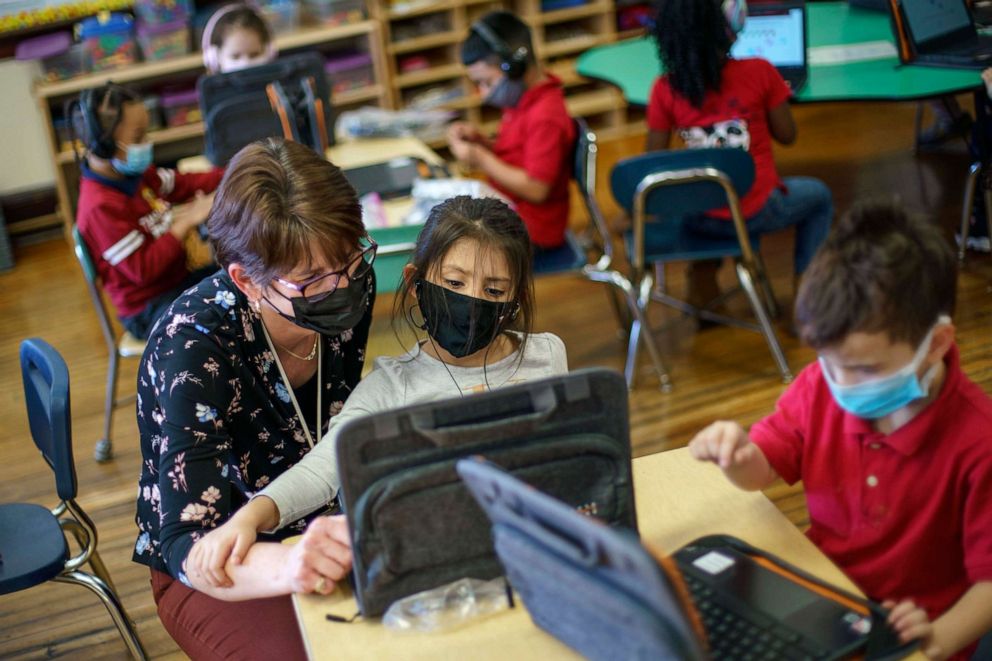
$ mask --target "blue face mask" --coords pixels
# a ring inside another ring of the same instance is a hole
[[[153,145],[147,142],[122,146],[126,152],[126,161],[114,157],[111,161],[112,167],[119,173],[126,176],[137,176],[142,174],[152,163]]]
[[[830,372],[829,366],[823,358],[819,358],[822,373],[835,400],[841,408],[857,417],[872,420],[885,417],[915,401],[928,395],[930,386],[937,373],[939,363],[930,368],[921,379],[916,375],[931,346],[931,342],[936,325],[943,323],[950,323],[950,318],[942,315],[927,334],[910,363],[889,375],[861,383],[846,385],[837,384]]]

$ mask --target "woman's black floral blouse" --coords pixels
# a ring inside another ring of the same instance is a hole
[[[221,524],[256,492],[301,459],[310,449],[256,313],[225,272],[219,271],[179,297],[153,330],[139,368],[137,413],[143,464],[139,484],[136,520],[139,530],[133,559],[188,583],[183,567],[192,544],[207,531]],[[316,442],[323,435],[330,417],[338,412],[361,376],[374,299],[374,275],[369,275],[368,310],[356,328],[337,336],[322,336],[323,431],[310,430]],[[282,530],[283,536],[297,534],[307,525],[305,519]],[[300,398],[301,409],[315,407],[315,396]]]

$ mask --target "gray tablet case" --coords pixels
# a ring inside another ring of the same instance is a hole
[[[492,547],[489,521],[456,474],[455,463],[466,456],[483,455],[524,481],[608,523],[633,528],[636,524],[632,481],[626,384],[618,373],[595,368],[458,399],[439,401],[381,413],[345,423],[336,444],[341,486],[338,497],[347,517],[353,544],[355,594],[364,616],[380,615],[394,600],[465,577],[491,579],[504,573]]]

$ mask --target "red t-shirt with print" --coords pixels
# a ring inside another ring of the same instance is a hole
[[[707,92],[701,108],[697,108],[671,88],[667,75],[660,76],[652,88],[647,111],[647,120],[650,130],[676,132],[690,148],[713,147],[741,147],[749,151],[754,161],[756,172],[753,185],[741,201],[743,215],[749,219],[762,208],[773,190],[782,185],[775,166],[767,116],[769,111],[787,101],[792,93],[774,66],[763,58],[728,59],[722,72],[720,90]],[[730,218],[729,210],[723,209],[709,212],[713,217]]]

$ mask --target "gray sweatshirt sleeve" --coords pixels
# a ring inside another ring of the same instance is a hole
[[[327,432],[308,454],[254,496],[266,496],[273,500],[278,508],[280,519],[276,530],[285,526],[327,505],[335,496],[340,486],[336,456],[336,443],[338,432],[345,422],[382,410],[385,392],[389,387],[388,379],[378,378],[377,372],[373,371],[358,384],[338,414],[331,419]]]

